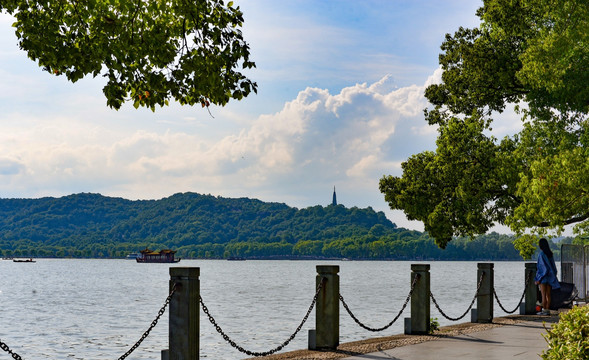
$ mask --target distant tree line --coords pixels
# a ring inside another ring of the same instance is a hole
[[[492,233],[472,239],[457,238],[442,251],[426,233],[399,228],[381,212],[376,212],[371,208],[347,208],[342,205],[316,206],[300,209],[277,203],[269,203],[247,198],[233,199],[190,193],[178,194],[159,200],[141,200],[135,201],[84,193],[58,198],[24,199],[0,199],[0,254],[4,257],[36,257],[121,258],[132,252],[137,252],[147,247],[154,250],[165,248],[177,249],[177,256],[185,258],[207,258],[212,259],[234,257],[257,258],[314,258],[458,260],[522,260],[513,246],[514,236]],[[559,256],[559,247],[553,244],[555,252]]]

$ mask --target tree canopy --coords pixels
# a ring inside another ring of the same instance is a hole
[[[442,83],[429,86],[424,94],[433,106],[423,111],[429,124],[438,126],[437,150],[413,155],[402,164],[402,177],[384,176],[380,182],[380,189],[391,208],[403,210],[409,219],[423,221],[425,229],[443,249],[454,236],[472,236],[485,233],[496,223],[509,225],[519,236],[525,233],[543,235],[550,229],[560,233],[566,225],[575,224],[574,231],[581,234],[589,229],[589,85],[589,3],[584,0],[486,0],[476,14],[481,18],[481,26],[473,29],[460,28],[454,35],[446,35],[439,61],[443,70]],[[515,106],[523,124],[522,131],[500,140],[490,135],[494,116],[504,111],[507,106]],[[524,236],[516,245],[525,258],[531,254],[534,236]]]
[[[209,106],[210,103],[224,105],[231,99],[241,99],[257,89],[257,84],[246,77],[240,70],[255,67],[255,63],[250,60],[249,46],[244,40],[240,28],[243,22],[243,15],[239,7],[234,8],[231,0],[226,6],[222,0],[170,1],[149,0],[145,1],[114,0],[72,1],[39,1],[3,0],[0,4],[0,11],[13,15],[17,19],[13,25],[21,48],[46,71],[57,76],[65,75],[72,83],[88,75],[105,77],[107,82],[103,89],[109,107],[118,109],[127,101],[132,102],[135,107],[144,106],[155,110],[156,105],[165,106],[172,98],[181,104]]]
[[[521,260],[513,245],[513,236],[493,233],[477,237],[473,242],[463,238],[456,239],[443,251],[436,246],[432,238],[425,233],[399,228],[381,213],[369,208],[347,208],[342,205],[315,206],[299,209],[279,203],[271,203],[245,198],[234,199],[189,193],[178,194],[159,200],[130,200],[83,193],[58,198],[20,199],[0,199],[0,256],[112,258],[120,258],[148,247],[155,250],[166,248],[177,250],[177,256],[184,258],[225,258],[230,257],[288,259],[323,258],[425,260]],[[558,259],[559,251],[555,244],[550,243]]]

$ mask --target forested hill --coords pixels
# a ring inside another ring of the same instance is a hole
[[[120,257],[147,247],[154,249],[169,248],[178,250],[178,256],[197,258],[220,258],[234,256],[266,258],[299,257],[393,258],[402,259],[427,258],[470,259],[479,258],[518,259],[517,252],[513,249],[511,237],[495,234],[480,241],[471,242],[456,240],[444,251],[437,248],[426,234],[396,227],[382,212],[376,212],[371,208],[347,208],[342,205],[316,206],[299,209],[280,203],[270,203],[248,198],[233,199],[193,193],[178,194],[159,200],[140,200],[134,201],[95,194],[82,193],[58,198],[22,199],[0,199],[0,252],[3,256],[68,257]]]

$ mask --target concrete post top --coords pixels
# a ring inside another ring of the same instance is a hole
[[[411,270],[414,271],[429,271],[430,269],[430,264],[411,264]]]
[[[324,274],[337,274],[339,271],[339,265],[317,265],[316,268],[317,273]]]
[[[478,263],[478,269],[493,269],[494,267],[494,263]]]
[[[200,274],[200,268],[198,267],[171,267],[169,268],[170,276],[172,277],[179,278],[198,279]]]

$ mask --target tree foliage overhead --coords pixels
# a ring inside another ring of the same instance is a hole
[[[453,35],[446,35],[439,61],[443,70],[442,83],[429,86],[424,94],[433,106],[424,111],[427,123],[438,126],[437,150],[414,155],[402,164],[402,177],[386,176],[380,180],[380,188],[391,208],[403,210],[409,219],[421,221],[440,247],[445,247],[453,236],[484,234],[495,223],[506,224],[519,234],[529,231],[543,235],[549,228],[561,232],[566,225],[576,224],[574,230],[581,234],[589,229],[589,46],[589,2],[582,0],[485,0],[477,13],[481,20],[481,27],[472,29],[461,28]],[[508,106],[515,106],[521,117],[523,129],[513,136],[499,139],[489,135],[494,117]],[[519,246],[523,256],[528,256],[531,248],[523,243]]]
[[[108,80],[103,90],[108,106],[119,109],[126,100],[132,102],[135,107],[144,106],[154,110],[156,105],[165,106],[171,98],[182,104],[207,106],[211,103],[224,106],[230,99],[241,99],[257,89],[256,83],[248,79],[240,70],[255,67],[255,63],[250,60],[249,46],[244,40],[240,28],[243,22],[243,15],[239,7],[234,8],[231,1],[226,6],[222,0],[171,1],[152,0],[140,1],[119,0],[65,1],[39,1],[8,0],[0,2],[0,10],[17,18],[14,24],[20,47],[45,70],[54,75],[65,75],[69,81],[75,82],[87,75],[103,76]]]

